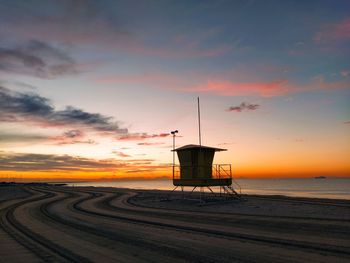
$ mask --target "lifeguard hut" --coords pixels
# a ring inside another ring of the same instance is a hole
[[[180,186],[183,192],[184,187],[193,187],[191,194],[199,186],[202,193],[203,188],[208,188],[214,195],[214,191],[210,187],[220,187],[220,196],[222,192],[231,196],[240,197],[240,186],[233,180],[232,175],[231,164],[213,164],[214,157],[216,152],[226,151],[227,149],[205,146],[201,145],[200,117],[199,98],[198,99],[198,109],[199,131],[199,145],[191,144],[176,148],[175,147],[175,139],[177,130],[172,132],[173,138],[173,185],[175,186],[174,190]],[[175,167],[175,152],[177,153],[178,158],[180,165]],[[238,193],[232,186],[233,181],[238,186]]]

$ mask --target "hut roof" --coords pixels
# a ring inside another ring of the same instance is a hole
[[[211,149],[217,151],[225,151],[228,149],[223,149],[219,148],[211,147],[200,145],[188,144],[190,145],[187,145],[177,148],[171,151],[179,151],[193,149],[199,149],[197,148],[204,149]]]

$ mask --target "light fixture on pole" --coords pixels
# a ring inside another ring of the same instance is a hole
[[[173,136],[173,165],[172,169],[173,168],[172,170],[173,178],[174,180],[175,170],[175,141],[176,133],[178,133],[178,130],[174,130],[176,131],[171,131],[171,133]]]

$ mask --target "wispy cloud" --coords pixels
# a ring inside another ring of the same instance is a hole
[[[126,173],[130,174],[139,173],[143,173],[143,174],[157,171],[158,170],[163,171],[167,169],[172,165],[170,164],[163,164],[161,165],[153,166],[149,165],[144,167],[145,168],[138,168],[134,169],[126,170]]]
[[[209,81],[205,84],[194,86],[187,89],[187,91],[209,93],[213,93],[226,96],[240,96],[259,95],[263,97],[283,96],[285,95],[299,93],[319,91],[328,91],[340,89],[350,89],[350,82],[347,80],[329,81],[323,76],[315,76],[307,83],[300,84],[291,82],[287,80],[280,80],[269,82],[239,82],[241,83],[223,80],[225,81],[219,80]]]
[[[120,4],[89,1],[59,1],[45,5],[45,3],[41,3],[39,8],[35,8],[35,4],[31,7],[19,3],[13,4],[11,3],[3,4],[0,10],[0,16],[4,25],[2,31],[6,36],[12,36],[16,39],[26,40],[31,39],[41,39],[49,42],[66,43],[79,46],[94,46],[100,49],[126,52],[134,55],[177,59],[190,58],[208,58],[221,56],[233,50],[240,49],[239,42],[231,40],[223,43],[216,40],[223,35],[222,30],[217,27],[193,28],[190,30],[170,30],[171,33],[161,41],[154,41],[159,38],[159,30],[147,30],[147,34],[134,27],[127,27],[128,23],[120,20],[126,14],[120,15],[118,10],[123,10],[124,8],[113,6]],[[135,8],[129,5],[130,11]],[[21,18],[15,20],[13,16]],[[149,3],[146,5],[150,6],[153,4]],[[128,6],[125,2],[123,5]]]
[[[80,130],[70,130],[63,133],[63,134],[59,136],[49,137],[49,141],[53,141],[58,145],[80,144],[90,144],[94,145],[97,144],[94,140],[90,139],[86,139],[86,137],[85,133]]]
[[[40,41],[30,41],[27,45],[14,48],[8,48],[0,47],[0,70],[14,73],[30,75],[42,78],[54,78],[58,76],[74,74],[77,73],[76,63],[67,53],[60,49]]]
[[[199,43],[194,44],[193,42],[184,43],[183,45],[179,45],[176,43],[170,41],[156,48],[155,48],[144,43],[132,42],[127,46],[123,47],[128,52],[144,56],[148,56],[166,58],[205,58],[216,57],[221,56],[227,53],[233,49],[233,47],[228,45],[223,45],[212,47],[201,47]]]
[[[233,142],[224,142],[222,143],[218,143],[217,145],[221,146],[230,145],[237,144]]]
[[[350,121],[344,121],[346,122],[342,122],[345,124],[350,124]]]
[[[148,72],[132,75],[114,75],[103,76],[94,80],[98,83],[107,84],[139,84],[161,89],[177,90],[182,92],[203,93],[213,93],[225,96],[259,95],[264,96],[277,96],[286,94],[290,91],[288,85],[288,80],[260,81],[262,82],[240,82],[232,81],[223,77],[215,77],[207,76],[204,74],[194,73],[192,74],[187,72],[185,77],[167,73],[155,72]]]
[[[162,72],[158,72],[152,71],[154,72],[146,72],[135,74],[130,74],[122,75],[118,74],[110,75],[105,75],[94,79],[95,82],[99,84],[129,84],[133,85],[138,84],[142,84],[148,86],[152,86],[157,88],[166,87],[172,89],[174,89],[186,86],[186,81],[173,74],[166,73]]]
[[[189,91],[195,92],[214,93],[226,96],[235,96],[250,95],[273,96],[278,96],[287,94],[289,91],[287,84],[288,84],[288,80],[279,80],[268,82],[235,82],[227,80],[208,80],[207,83],[194,86],[189,88]]]
[[[118,17],[113,14],[108,7],[106,8],[103,3],[99,3],[92,1],[64,1],[56,2],[48,1],[40,4],[40,9],[37,4],[29,6],[25,3],[18,2],[14,3],[10,2],[2,5],[0,11],[4,25],[9,25],[1,31],[10,36],[14,35],[20,39],[40,39],[44,38],[49,41],[53,41],[61,43],[74,43],[79,44],[106,43],[122,41],[123,37],[129,36],[127,31],[122,27]]]
[[[159,36],[159,32],[154,32],[151,30],[146,34],[141,33],[137,29],[126,27],[126,23],[120,20],[120,17],[110,10],[118,10],[118,8],[111,8],[111,5],[107,5],[103,2],[99,3],[92,1],[80,2],[72,1],[61,1],[53,3],[50,8],[41,2],[40,12],[34,8],[30,8],[30,13],[23,11],[28,10],[28,6],[17,3],[13,6],[10,2],[0,8],[0,16],[4,17],[2,22],[4,26],[3,32],[7,35],[15,38],[24,40],[31,39],[44,39],[49,42],[66,43],[82,46],[93,46],[102,49],[111,49],[135,55],[168,58],[200,58],[221,56],[232,50],[235,45],[230,42],[227,44],[219,43],[215,43],[215,37],[220,33],[219,30],[207,28],[201,28],[186,34],[183,29],[180,33],[173,33],[166,37],[163,42],[157,43],[153,40]],[[22,18],[15,20],[11,15]],[[55,10],[54,14],[51,9]]]
[[[350,70],[343,70],[340,72],[341,76],[346,77],[350,76]]]
[[[350,40],[350,18],[347,18],[343,20],[336,23],[325,25],[319,32],[318,31],[314,37],[314,42],[318,43],[341,42]]]
[[[36,87],[27,83],[26,83],[19,81],[7,81],[4,83],[12,85],[10,84],[12,84],[17,87],[27,89],[35,90],[36,88]],[[1,82],[0,84],[1,86]]]
[[[91,113],[68,105],[64,110],[56,110],[52,105],[50,100],[37,94],[33,93],[14,92],[0,86],[0,120],[8,122],[24,122],[36,124],[46,127],[55,127],[59,126],[74,127],[82,127],[96,131],[114,134],[128,134],[128,129],[120,128],[118,123],[113,121],[112,117],[99,114],[100,113]]]
[[[127,170],[126,173],[132,174],[139,173],[143,173],[141,174],[152,172],[155,170],[153,169],[134,169],[130,170]]]
[[[229,112],[233,111],[237,112],[248,111],[252,111],[256,110],[261,107],[260,106],[259,104],[252,104],[244,102],[243,102],[238,106],[233,106],[229,107],[226,111],[230,111]]]
[[[15,132],[9,133],[1,132],[0,130],[0,144],[19,143],[29,143],[31,144],[36,142],[40,142],[47,141],[48,137],[43,135],[35,134],[21,133]]]
[[[171,134],[167,133],[154,134],[140,133],[131,133],[129,134],[122,135],[118,137],[117,136],[117,140],[122,140],[129,141],[127,140],[133,141],[149,139],[158,138],[162,138],[167,137]]]
[[[328,80],[322,75],[313,77],[306,83],[299,83],[293,82],[287,79],[280,79],[268,81],[264,80],[253,81],[249,80],[252,73],[242,72],[236,75],[245,75],[243,80],[239,81],[232,80],[232,74],[228,72],[214,76],[207,74],[196,72],[187,72],[180,76],[171,73],[151,72],[145,72],[132,75],[114,75],[102,76],[94,80],[100,84],[136,84],[159,89],[176,90],[174,91],[193,93],[206,93],[224,96],[259,96],[266,97],[283,96],[291,94],[327,90],[350,88],[350,81],[345,78],[341,80],[333,81]]]
[[[125,158],[130,157],[132,156],[130,155],[120,151],[112,151],[112,153],[119,157]]]
[[[17,132],[7,133],[0,131],[0,144],[10,145],[27,144],[33,145],[38,143],[42,144],[55,145],[81,144],[89,144],[93,145],[98,144],[94,140],[86,138],[85,134],[78,130],[72,130],[65,132],[61,135],[56,136],[41,134],[25,133],[21,133]]]
[[[145,146],[149,146],[162,145],[166,143],[158,142],[140,142],[142,143],[138,143],[137,145]]]

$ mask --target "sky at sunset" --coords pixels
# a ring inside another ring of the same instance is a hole
[[[180,1],[30,1],[0,0],[0,180],[14,178],[25,179],[80,180],[128,178],[171,176],[172,142],[170,131],[179,130],[175,145],[198,144],[197,115],[197,96],[201,100],[202,144],[229,150],[216,154],[215,163],[231,163],[235,178],[310,177],[321,175],[350,178],[350,0],[326,1],[196,1],[192,0]]]

